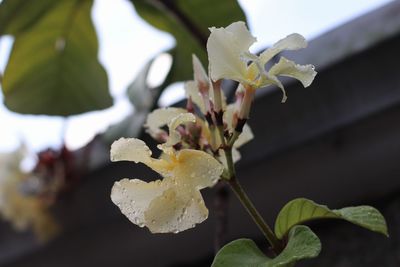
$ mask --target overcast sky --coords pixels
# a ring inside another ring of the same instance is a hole
[[[153,28],[138,17],[130,3],[125,0],[96,0],[92,14],[98,34],[100,43],[99,59],[104,65],[109,76],[111,93],[115,100],[115,105],[111,108],[106,110],[73,117],[67,120],[56,117],[19,115],[9,111],[0,103],[0,151],[9,151],[18,146],[20,140],[24,140],[29,147],[37,151],[49,147],[58,147],[62,142],[62,131],[66,128],[66,144],[72,148],[77,148],[91,139],[96,132],[103,131],[110,123],[116,123],[133,110],[125,96],[125,90],[143,65],[157,54],[170,48],[174,45],[174,39],[167,34]],[[258,43],[253,46],[254,51],[260,50],[287,35],[294,32],[302,34],[309,40],[358,16],[385,4],[392,0],[366,0],[358,1],[338,0],[334,1],[306,0],[241,0],[240,2],[248,17],[249,26],[253,34],[258,39]],[[4,37],[0,39],[0,71],[3,72],[12,42],[12,38]],[[0,93],[0,102],[2,98]]]

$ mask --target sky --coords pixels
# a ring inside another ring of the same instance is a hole
[[[64,140],[69,148],[76,149],[86,144],[96,133],[104,131],[110,125],[118,122],[134,110],[125,95],[126,89],[146,62],[158,54],[174,46],[175,42],[173,37],[150,26],[137,15],[131,3],[126,0],[95,0],[92,15],[99,40],[99,60],[104,65],[109,77],[110,92],[114,99],[114,106],[104,111],[93,112],[64,119],[59,117],[20,115],[9,111],[4,107],[1,92],[0,96],[0,151],[10,151],[18,147],[21,141],[25,142],[30,149],[38,151],[51,147],[55,148],[60,147]],[[294,32],[300,33],[310,40],[332,29],[393,0],[368,0],[358,1],[338,0],[334,1],[306,0],[240,0],[239,2],[246,13],[250,30],[258,41],[251,49],[257,51]],[[4,71],[12,43],[12,38],[7,36],[0,38],[0,73]],[[160,101],[163,106],[170,103],[165,99],[178,98],[183,95],[182,84],[170,86]],[[168,57],[164,57],[155,68],[156,73],[167,70],[171,62]],[[154,77],[148,82],[156,82],[158,77]]]

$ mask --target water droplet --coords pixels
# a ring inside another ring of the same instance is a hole
[[[65,38],[61,37],[57,39],[55,43],[55,47],[56,51],[60,52],[64,50],[66,45],[66,43]]]
[[[180,231],[176,229],[173,231],[173,233],[178,234]]]

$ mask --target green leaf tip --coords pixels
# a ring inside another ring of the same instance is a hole
[[[319,255],[321,248],[321,244],[319,238],[306,226],[295,226],[290,230],[288,243],[284,250],[276,257],[272,259],[266,256],[251,239],[238,239],[224,246],[217,254],[211,267],[241,267],[245,266],[260,267],[284,267],[293,266],[293,264],[299,260],[313,258]]]
[[[275,233],[280,240],[286,235],[293,226],[307,222],[312,220],[329,218],[334,219],[342,219],[367,229],[388,236],[387,224],[382,214],[375,208],[368,206],[349,207],[341,209],[331,210],[327,206],[318,204],[310,200],[303,198],[299,198],[291,201],[286,204],[279,213],[275,223]]]

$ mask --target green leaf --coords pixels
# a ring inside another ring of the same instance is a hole
[[[153,89],[148,86],[147,80],[150,70],[155,58],[154,58],[145,64],[135,79],[128,87],[127,91],[128,97],[130,101],[135,107],[135,112],[145,110],[147,110],[151,108],[153,104],[153,96],[151,90]]]
[[[205,66],[207,65],[206,42],[209,35],[209,27],[214,26],[219,27],[226,26],[235,21],[246,21],[245,15],[236,0],[189,0],[163,1],[157,0],[151,1],[131,0],[140,16],[153,26],[161,30],[171,33],[176,38],[176,47],[169,52],[173,57],[173,63],[166,84],[193,78],[192,61],[192,53],[196,54]]]
[[[108,79],[104,69],[97,60],[98,46],[95,30],[91,20],[91,14],[92,0],[57,0],[55,6],[42,15],[39,21],[27,29],[16,34],[10,57],[4,74],[2,86],[5,104],[10,109],[18,113],[57,115],[66,116],[106,108],[112,105],[112,99],[108,91]]]
[[[319,239],[307,226],[296,226],[290,231],[288,243],[284,250],[276,258],[272,259],[265,256],[252,240],[248,239],[238,239],[224,246],[217,254],[212,264],[212,267],[242,267],[246,266],[259,267],[280,267],[293,266],[294,263],[302,259],[307,259],[317,257],[321,250],[321,244]]]
[[[388,236],[387,226],[384,218],[378,210],[372,207],[368,206],[347,207],[342,209],[332,210],[326,206],[317,204],[310,200],[303,198],[299,198],[293,200],[286,204],[280,212],[275,223],[275,233],[280,239],[286,235],[286,234],[293,226],[317,219],[333,218],[334,219],[342,219],[365,228]]]
[[[58,1],[51,0],[29,1],[24,0],[3,0],[0,4],[0,35],[9,34],[15,35],[31,27],[43,17]]]

